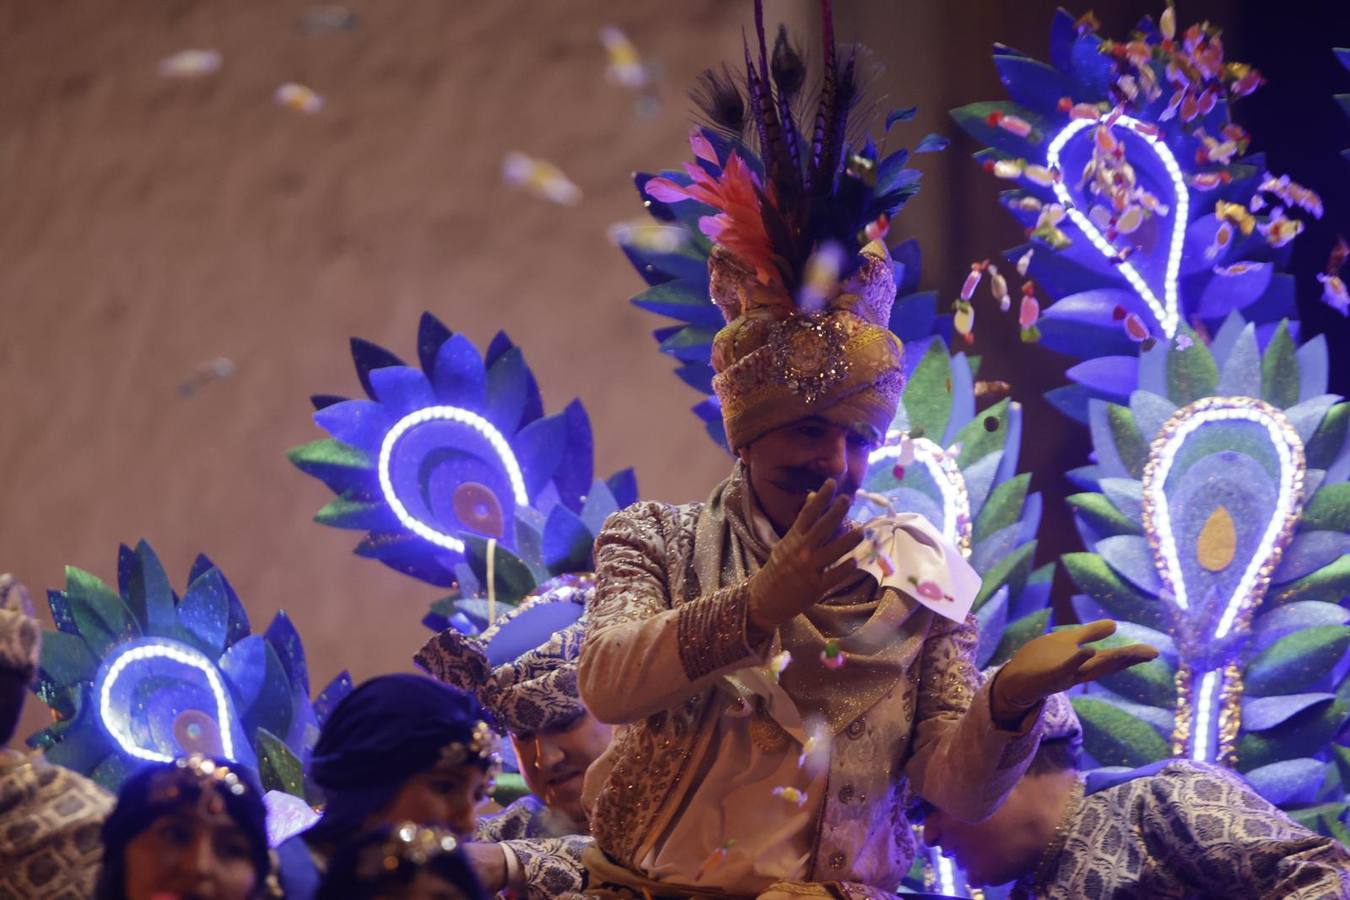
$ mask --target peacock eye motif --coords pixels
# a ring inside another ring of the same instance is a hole
[[[287,809],[288,833],[272,832],[277,840],[311,824],[319,797],[303,776],[304,767],[326,714],[352,687],[344,671],[311,701],[303,644],[285,612],[278,612],[264,634],[252,634],[247,613],[228,581],[206,556],[197,557],[182,595],[175,592],[154,550],[145,542],[120,549],[117,591],[86,571],[68,566],[66,586],[47,595],[56,630],[44,632],[36,693],[52,709],[56,722],[29,739],[53,762],[82,772],[114,793],[135,767],[146,761],[166,762],[196,753],[238,761],[260,772],[269,808]]]

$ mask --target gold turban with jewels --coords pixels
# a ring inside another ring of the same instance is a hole
[[[818,311],[806,312],[777,283],[766,285],[757,273],[720,244],[714,246],[709,258],[710,294],[728,322],[714,337],[712,350],[713,388],[720,402],[728,443],[733,451],[790,422],[816,415],[849,427],[865,423],[884,436],[894,416],[903,385],[901,342],[888,327],[895,291],[893,264],[884,243],[874,240],[861,249],[861,262],[852,276],[826,294]]]

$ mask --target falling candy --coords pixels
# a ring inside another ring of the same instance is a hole
[[[629,222],[621,222],[610,225],[607,230],[607,236],[611,243],[620,247],[628,247],[665,253],[673,253],[688,243],[689,233],[684,229],[676,226],[656,225],[645,219]]]
[[[1019,325],[1021,329],[1021,340],[1028,343],[1039,341],[1040,334],[1037,324],[1040,313],[1040,306],[1034,294],[1034,282],[1028,281],[1022,285],[1022,296],[1019,311]]]
[[[958,299],[952,303],[953,317],[953,327],[956,333],[962,337],[966,344],[973,344],[973,330],[975,322],[975,314],[973,306],[967,301]]]
[[[504,159],[502,169],[503,179],[509,184],[543,199],[562,205],[573,206],[581,201],[581,190],[553,164],[543,160],[535,159],[518,152],[511,152]]]
[[[991,295],[999,304],[1001,311],[1006,312],[1010,309],[1010,299],[1006,279],[999,272],[996,266],[990,265],[989,270]]]
[[[1031,133],[1032,127],[1029,122],[1015,115],[1006,114],[996,110],[985,117],[988,124],[998,127],[1019,137],[1025,138]]]
[[[639,89],[647,86],[650,81],[650,70],[642,61],[636,47],[620,29],[614,26],[605,26],[600,29],[599,38],[607,53],[608,63],[606,70],[606,77],[618,84],[631,89]]]
[[[1024,169],[1024,163],[1019,160],[998,160],[992,164],[992,173],[997,177],[1005,179],[1016,179],[1021,177]]]
[[[826,644],[821,653],[820,660],[825,667],[834,670],[842,668],[845,663],[845,654],[840,647],[838,641],[831,639]]]
[[[225,357],[218,357],[200,365],[189,377],[179,384],[177,389],[180,396],[190,397],[211,382],[231,377],[237,371],[233,361]]]
[[[174,54],[162,60],[158,65],[158,73],[164,77],[185,79],[199,77],[217,72],[222,65],[222,54],[216,49],[187,49]]]
[[[776,682],[779,679],[793,659],[790,651],[784,650],[771,658],[769,662],[769,668]]]
[[[772,789],[773,795],[794,804],[800,808],[806,804],[808,799],[807,793],[790,786],[779,786]]]
[[[1215,203],[1215,215],[1222,221],[1231,223],[1237,227],[1243,236],[1250,236],[1257,224],[1255,218],[1245,207],[1240,204],[1220,200]]]
[[[864,234],[867,242],[884,240],[888,233],[889,229],[890,220],[889,216],[883,213],[865,227]]]
[[[989,266],[988,259],[981,262],[972,263],[970,271],[963,284],[960,294],[960,299],[965,302],[970,300],[979,284],[984,272]]]
[[[325,101],[323,97],[305,85],[292,82],[287,82],[278,87],[274,93],[274,102],[283,107],[294,111],[309,114],[315,114],[322,110]]]
[[[1018,275],[1025,278],[1034,254],[1034,248],[1030,248],[1017,260],[1016,267]]]
[[[809,315],[821,310],[828,299],[836,293],[839,287],[840,274],[845,261],[844,251],[836,242],[826,242],[810,255],[805,265],[799,295],[799,307]]]
[[[1350,297],[1347,293],[1347,287],[1340,273],[1350,255],[1350,247],[1343,237],[1338,237],[1337,242],[1330,255],[1324,271],[1316,276],[1318,280],[1324,287],[1320,300],[1344,316],[1350,314]]]
[[[1270,245],[1277,248],[1285,246],[1297,237],[1302,231],[1304,227],[1301,221],[1284,216],[1283,210],[1277,207],[1274,211],[1269,221],[1256,226]]]
[[[703,877],[725,861],[730,851],[736,843],[735,839],[729,839],[713,851],[700,867],[695,876],[695,882],[701,881]]]
[[[1205,251],[1205,258],[1212,261],[1220,255],[1228,246],[1231,242],[1233,234],[1233,224],[1228,221],[1222,221],[1217,229],[1209,247]]]

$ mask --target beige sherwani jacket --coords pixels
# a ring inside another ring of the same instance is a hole
[[[588,773],[586,791],[596,845],[614,862],[639,874],[690,801],[711,756],[718,753],[713,725],[735,700],[717,687],[725,675],[763,664],[772,646],[750,646],[747,635],[747,589],[745,584],[699,585],[694,557],[696,525],[702,504],[670,505],[644,501],[610,517],[596,546],[597,586],[579,666],[580,693],[593,715],[620,726],[609,749]],[[856,713],[831,742],[825,791],[803,881],[851,883],[849,892],[890,896],[912,863],[916,842],[904,808],[908,788],[956,816],[973,821],[990,816],[1023,773],[1040,739],[1039,710],[1016,733],[997,728],[991,718],[989,698],[972,661],[977,635],[973,617],[956,624],[906,597],[907,612],[893,639],[905,643],[904,674],[882,698]],[[725,886],[752,896],[766,884]],[[765,785],[766,815],[774,815],[770,785]],[[802,747],[794,742],[782,752],[797,757]]]

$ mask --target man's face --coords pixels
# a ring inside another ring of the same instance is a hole
[[[789,529],[804,505],[808,494],[817,489],[828,479],[835,478],[838,494],[852,499],[860,487],[867,471],[869,454],[879,443],[880,437],[868,423],[840,424],[819,416],[811,416],[785,425],[764,435],[739,451],[740,457],[747,467],[755,497],[781,535]]]
[[[613,727],[600,722],[589,713],[584,711],[572,719],[534,732],[512,732],[511,736],[522,775],[529,789],[551,809],[566,816],[578,825],[585,823],[586,817],[580,800],[585,772],[609,745]]]
[[[1041,849],[1034,841],[1024,840],[1026,818],[1034,804],[1027,803],[1036,786],[1035,779],[1025,778],[1018,783],[1002,806],[990,817],[978,823],[966,823],[930,806],[924,818],[923,837],[928,846],[939,847],[943,855],[953,857],[966,872],[971,884],[989,886],[1003,884],[1020,877],[1034,867]]]

